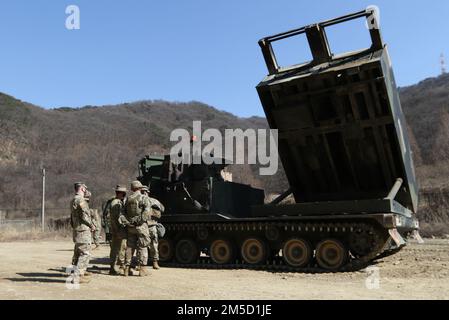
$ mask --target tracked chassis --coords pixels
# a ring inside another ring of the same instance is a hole
[[[334,210],[333,214],[325,213],[317,216],[314,208],[306,208],[301,205],[265,206],[254,209],[253,215],[272,213],[276,212],[277,216],[260,217],[235,218],[222,215],[200,214],[178,216],[174,215],[166,216],[163,222],[167,230],[165,237],[160,240],[160,256],[164,266],[199,268],[246,268],[287,271],[319,272],[328,271],[353,271],[364,267],[377,257],[396,252],[406,244],[405,240],[418,226],[416,221],[408,211],[393,200],[385,199],[377,201],[378,209],[394,206],[396,212],[385,214],[372,212],[373,203],[369,203],[371,212],[362,214],[351,213],[336,215],[334,209],[340,205],[346,208],[353,206],[354,211],[363,210],[363,202],[335,203],[329,207]],[[292,216],[298,209],[303,215]],[[314,215],[304,215],[304,211]]]

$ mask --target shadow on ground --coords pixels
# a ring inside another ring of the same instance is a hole
[[[28,282],[49,283],[66,283],[66,275],[62,273],[17,273],[17,275],[21,277],[19,278],[7,278],[5,279],[14,282]]]
[[[89,264],[98,265],[105,265],[109,266],[110,264],[110,262],[109,257],[105,257],[103,258],[96,258],[90,259],[90,260]]]

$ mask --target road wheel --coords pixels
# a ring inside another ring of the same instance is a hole
[[[177,261],[183,264],[190,264],[196,261],[199,256],[199,251],[195,242],[189,239],[183,239],[177,242],[175,253]]]
[[[243,243],[241,249],[241,254],[244,261],[249,264],[259,264],[265,261],[267,256],[267,247],[265,243],[259,239],[253,238],[247,238]]]
[[[368,228],[364,226],[364,228],[360,227],[351,234],[348,240],[349,249],[353,256],[357,258],[362,258],[368,255],[374,251],[379,242],[381,242],[377,233],[372,227]]]
[[[173,243],[171,240],[167,239],[160,239],[158,249],[159,247],[159,255],[160,261],[164,262],[168,262],[169,261],[173,258],[174,252]]]
[[[300,239],[289,239],[284,245],[282,251],[283,258],[286,263],[291,266],[300,268],[306,266],[310,262],[312,255],[312,250],[308,242],[304,240]]]
[[[345,247],[340,241],[332,239],[322,240],[317,246],[316,249],[316,258],[318,265],[324,269],[332,271],[336,271],[343,267],[346,263],[348,259],[348,251]]]
[[[213,241],[210,247],[210,256],[213,261],[218,264],[225,264],[231,262],[234,256],[233,248],[231,243],[229,241],[221,239],[220,239]]]
[[[201,227],[197,232],[197,236],[199,240],[206,241],[209,236],[209,232],[207,228],[203,227]]]
[[[265,231],[265,236],[268,240],[272,241],[276,241],[279,240],[280,234],[279,230],[277,227],[271,226]]]

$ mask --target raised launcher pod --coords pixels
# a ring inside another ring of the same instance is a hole
[[[346,238],[332,235],[350,247],[351,254],[358,256],[363,252],[365,262],[377,256],[394,253],[405,245],[407,237],[413,234],[420,240],[418,231],[419,225],[415,215],[418,206],[417,185],[406,125],[387,49],[383,42],[374,11],[369,9],[360,12],[267,37],[259,41],[270,74],[256,87],[271,129],[278,129],[279,143],[279,152],[290,186],[289,191],[283,194],[280,199],[292,192],[296,201],[295,205],[280,205],[276,199],[272,204],[253,210],[255,216],[265,215],[281,217],[298,215],[306,219],[315,219],[330,226],[329,230],[342,223],[351,229]],[[338,55],[333,54],[326,35],[326,27],[361,18],[367,18],[372,45],[365,49]],[[273,42],[305,34],[314,60],[289,67],[279,67],[272,46]],[[357,225],[361,218],[370,226],[375,219],[382,225],[374,233],[361,231]],[[379,247],[365,245],[373,242],[362,234],[376,234],[387,241]],[[316,248],[316,258],[320,266],[324,266],[325,254],[321,254],[322,248],[319,244]]]
[[[359,212],[363,213],[388,212],[400,213],[407,217],[406,228],[416,227],[417,221],[411,217],[417,210],[417,185],[405,119],[403,114],[388,52],[378,28],[367,29],[371,36],[372,44],[370,48],[335,56],[329,46],[326,34],[326,27],[365,17],[370,26],[377,26],[375,12],[369,9],[364,11],[267,37],[259,41],[270,74],[256,87],[271,129],[279,129],[279,153],[296,202],[304,204],[303,209],[312,213]],[[279,67],[272,46],[273,42],[300,35],[306,35],[313,58],[310,62],[283,68]]]

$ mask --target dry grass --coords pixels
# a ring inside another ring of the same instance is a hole
[[[0,229],[0,242],[24,241],[43,240],[58,240],[69,239],[71,236],[71,230],[67,229],[61,229],[57,230],[53,228],[48,228],[44,233],[39,227],[23,228],[17,228],[5,226]]]

